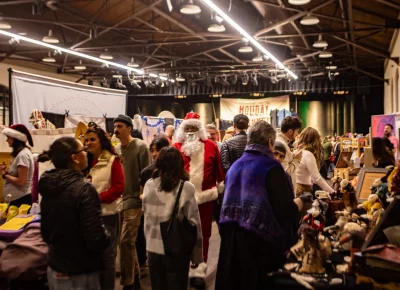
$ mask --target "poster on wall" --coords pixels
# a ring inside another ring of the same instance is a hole
[[[12,86],[13,124],[20,123],[32,128],[32,125],[28,122],[33,109],[38,109],[45,112],[64,114],[67,110],[70,115],[82,115],[92,117],[102,117],[106,114],[108,118],[115,118],[121,113],[125,114],[126,102],[126,91],[110,89],[74,83],[65,81],[26,73],[13,71],[11,83]]]
[[[375,115],[371,117],[371,133],[372,137],[383,137],[384,135],[384,128],[386,124],[391,124],[395,129],[396,127],[396,117],[393,113],[393,115]]]
[[[243,114],[249,117],[250,121],[250,125],[260,120],[264,120],[270,123],[275,127],[280,127],[280,124],[285,117],[291,115],[289,108],[290,104],[289,99],[289,95],[285,95],[283,96],[259,99],[242,99],[220,98],[220,118],[224,120],[233,120],[234,116],[238,114]]]

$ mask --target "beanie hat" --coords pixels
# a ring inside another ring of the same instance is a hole
[[[33,140],[31,135],[29,131],[25,125],[21,124],[16,124],[9,127],[10,128],[5,128],[2,132],[3,135],[16,139],[24,143],[28,142],[31,147],[33,147]]]
[[[281,141],[280,140],[276,140],[274,144],[274,149],[286,155],[286,149],[285,144]]]
[[[118,117],[114,119],[113,123],[117,122],[121,122],[126,124],[127,126],[131,126],[133,129],[133,125],[132,120],[129,116],[123,114],[119,114],[121,115],[118,115]]]

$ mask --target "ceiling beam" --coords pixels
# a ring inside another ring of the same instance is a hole
[[[153,5],[150,9],[164,18],[170,22],[174,24],[190,34],[195,35],[197,36],[195,31],[194,31],[185,25],[181,22],[177,20],[168,14],[158,8],[154,6]],[[206,38],[202,36],[198,36],[200,39],[205,40],[206,40]]]
[[[173,42],[157,42],[153,43],[135,44],[120,45],[106,46],[89,47],[79,48],[75,49],[78,51],[93,50],[103,49],[124,48],[129,48],[147,46],[145,47],[164,45],[182,45],[183,41],[175,41]],[[222,42],[230,42],[234,40],[235,39],[221,39],[207,40],[209,39],[203,40],[193,40],[185,41],[184,43],[192,44],[199,43],[212,43],[217,42],[215,43]]]
[[[216,47],[211,49],[207,49],[207,50],[184,57],[176,59],[176,61],[188,59],[193,58],[193,57],[208,53],[221,49],[225,48],[241,43],[241,41],[237,41],[235,42],[221,46]],[[165,62],[161,63],[145,67],[144,68],[144,69],[148,69],[158,67],[165,64],[169,64],[169,60]]]
[[[317,13],[313,11],[305,11],[298,9],[290,7],[284,6],[283,7],[277,4],[256,0],[247,0],[244,2],[254,2],[263,4],[270,7],[274,7],[278,9],[283,9],[289,11],[301,13],[302,12],[307,12],[307,14],[311,14],[320,18],[324,18],[325,19],[340,22],[344,21],[343,20],[343,19],[336,17],[323,14]],[[355,23],[365,25],[369,25],[375,27],[379,27],[381,28],[385,26],[369,23],[358,21],[354,21]],[[348,22],[347,18],[345,21]]]
[[[315,56],[319,55],[322,51],[317,51],[312,53],[304,55],[303,55],[288,59],[282,62],[285,64],[293,62],[297,60],[301,60],[301,59]],[[331,52],[342,47],[346,46],[346,44],[341,44],[343,45],[336,46],[330,49],[329,48],[329,52]]]
[[[348,30],[348,25],[346,17],[345,12],[343,1],[344,0],[339,0],[340,10],[341,10],[341,14],[343,25],[345,30]],[[345,34],[345,37],[348,41],[349,37],[349,33],[347,31]],[[347,44],[347,49],[349,53],[350,51],[350,46],[351,45]],[[354,29],[353,30],[354,32]]]
[[[303,32],[297,25],[294,21],[291,21],[291,24],[297,32],[298,34],[301,38],[304,44],[307,49],[310,49],[310,44],[308,40],[304,35]],[[314,55],[313,58],[315,62],[316,60],[315,56]]]
[[[350,29],[350,36],[353,43],[355,43],[354,25],[353,16],[353,11],[352,0],[347,0],[348,6],[348,14]],[[357,69],[357,50],[356,46],[353,45],[353,64]],[[348,43],[349,45],[349,42],[345,42]]]
[[[146,7],[132,15],[122,20],[116,24],[110,27],[103,30],[96,35],[99,37],[104,34],[126,22],[140,15],[149,10],[151,10],[151,8],[161,3],[162,1],[163,0],[158,0],[152,4],[151,5]],[[92,40],[90,37],[72,46],[71,49],[74,49],[82,45],[91,41]]]
[[[300,12],[295,15],[288,18],[275,24],[265,28],[259,31],[254,34],[255,37],[261,36],[261,35],[269,32],[277,28],[285,25],[304,16],[305,16],[310,12],[304,11],[302,12]],[[338,0],[328,0],[321,4],[316,6],[309,11],[312,12],[313,12],[322,8]]]
[[[334,38],[341,41],[349,44],[355,47],[368,52],[374,55],[379,56],[386,59],[386,58],[390,58],[390,57],[389,53],[386,53],[374,50],[375,49],[369,48],[364,46],[348,40],[341,38],[337,36],[331,36]]]
[[[374,0],[374,1],[385,5],[395,9],[400,10],[400,5],[398,5],[394,3],[388,1],[382,0]]]
[[[237,62],[242,63],[244,65],[246,65],[246,63],[242,61],[238,58],[227,51],[223,48],[222,48],[218,50],[220,51],[220,52],[231,58]]]
[[[376,75],[372,73],[361,69],[353,66],[345,65],[350,68],[351,68],[357,72],[359,72],[366,75],[371,77],[377,79],[386,83],[388,83],[388,80],[383,79],[383,78]]]

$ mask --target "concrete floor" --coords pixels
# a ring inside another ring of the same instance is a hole
[[[208,258],[208,267],[206,279],[206,290],[214,290],[214,287],[216,275],[220,244],[220,237],[218,231],[218,227],[214,221],[212,229],[212,235],[210,239],[209,251]],[[142,274],[141,285],[141,290],[151,290],[150,278],[148,273],[148,269]],[[122,290],[122,286],[119,283],[119,278],[117,278],[116,283],[115,290]],[[193,289],[195,288],[188,287],[188,289]]]

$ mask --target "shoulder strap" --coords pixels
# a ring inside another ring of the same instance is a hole
[[[180,181],[180,184],[176,200],[174,207],[173,213],[174,212],[175,212],[178,206],[178,205],[182,191],[184,183],[184,181]]]

